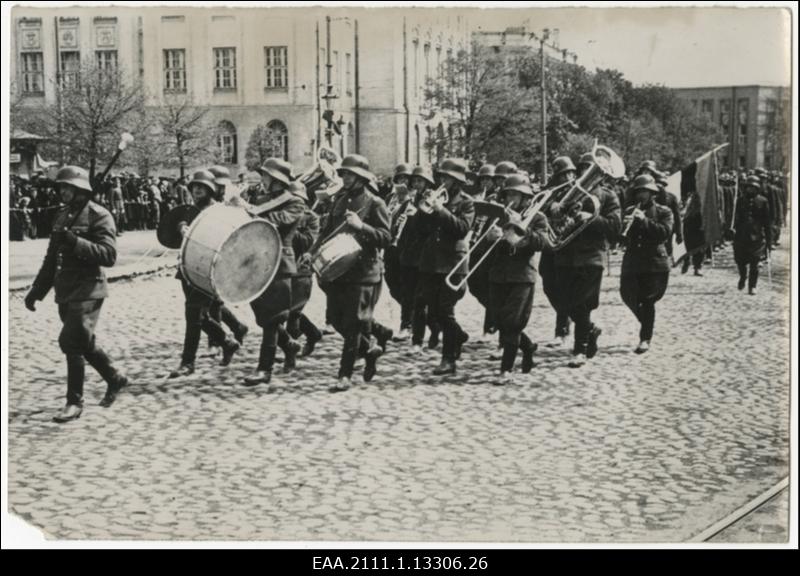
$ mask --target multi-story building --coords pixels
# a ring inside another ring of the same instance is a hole
[[[278,153],[302,169],[312,166],[316,148],[329,144],[342,155],[356,151],[369,157],[376,172],[388,172],[399,161],[435,160],[425,146],[426,139],[447,130],[440,118],[427,119],[421,113],[426,78],[436,73],[443,59],[468,45],[465,19],[421,10],[316,9],[145,7],[139,9],[95,6],[66,8],[15,7],[13,14],[15,32],[11,38],[13,88],[22,99],[22,106],[41,106],[56,101],[56,77],[67,82],[91,58],[98,66],[123,69],[144,81],[148,106],[162,106],[169,100],[186,99],[196,106],[207,106],[215,127],[222,161],[237,170],[244,168],[246,147],[257,126],[267,126],[280,135]]]
[[[737,86],[686,88],[675,88],[674,92],[679,98],[689,101],[698,114],[706,115],[715,122],[726,135],[729,146],[719,154],[726,168],[748,168],[763,167],[767,169],[788,170],[790,161],[790,118],[791,108],[789,87],[749,85]]]

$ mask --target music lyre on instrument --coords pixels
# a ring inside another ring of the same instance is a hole
[[[323,199],[331,197],[342,188],[343,183],[336,171],[341,163],[341,158],[333,149],[325,147],[320,147],[317,152],[317,163],[297,179],[306,186],[307,193],[310,198],[312,193],[316,198],[311,210],[316,208],[319,202]]]

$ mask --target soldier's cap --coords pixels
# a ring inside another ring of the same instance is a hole
[[[423,166],[415,166],[412,171],[412,178],[417,177],[422,179],[429,183],[432,186],[436,186],[431,169]]]
[[[287,186],[289,186],[293,179],[292,176],[292,165],[288,162],[282,159],[273,157],[267,159],[262,166],[257,169],[260,173],[269,175],[275,180],[280,182]]]
[[[510,161],[502,161],[495,166],[494,176],[501,177],[507,177],[512,174],[515,174],[518,170],[518,169],[515,163]]]
[[[466,177],[467,167],[466,163],[463,159],[453,158],[448,158],[443,160],[436,172],[439,174],[447,175],[461,183],[466,183]]]
[[[195,184],[201,185],[207,188],[211,194],[216,194],[216,184],[214,174],[208,170],[199,170],[194,173],[192,178],[189,183],[189,187]]]
[[[66,166],[58,170],[55,180],[56,184],[68,184],[80,189],[91,193],[93,191],[89,179],[88,172],[82,168],[77,166]]]
[[[412,165],[405,163],[396,166],[392,181],[396,183],[398,178],[404,176],[409,178],[412,174]]]
[[[507,177],[501,190],[502,194],[508,191],[515,191],[527,196],[533,196],[533,191],[530,185],[529,178],[522,174],[513,174]]]
[[[655,175],[654,179],[657,185],[662,186],[666,186],[668,182],[668,174],[665,172],[657,171]]]
[[[554,177],[569,171],[575,172],[576,168],[573,162],[570,157],[566,156],[560,156],[555,159],[552,164],[553,172]]]
[[[495,165],[491,164],[485,164],[480,167],[477,175],[479,178],[484,177],[493,177],[495,174]]]
[[[759,189],[761,188],[761,181],[759,177],[754,175],[752,176],[748,176],[746,180],[745,181],[745,186],[752,187]]]
[[[656,184],[655,179],[649,174],[641,174],[634,179],[631,185],[631,189],[634,193],[640,190],[647,190],[653,192],[658,192],[658,188]]]
[[[352,154],[345,157],[342,161],[340,166],[336,172],[341,176],[343,172],[349,172],[365,180],[369,183],[374,182],[373,184],[369,184],[370,188],[377,191],[377,177],[370,171],[368,159],[362,155]]]

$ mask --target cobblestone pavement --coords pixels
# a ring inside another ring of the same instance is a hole
[[[713,537],[710,541],[717,543],[786,543],[789,538],[789,492],[788,487],[754,511]]]
[[[729,253],[721,253],[702,279],[674,271],[666,297],[660,302],[652,352],[635,356],[638,327],[619,297],[619,255],[612,259],[612,275],[604,277],[601,306],[593,318],[603,329],[598,356],[580,371],[567,368],[567,351],[542,350],[532,374],[505,388],[488,383],[499,363],[487,360],[494,346],[475,342],[483,314],[470,295],[460,302],[456,312],[473,339],[466,344],[458,376],[439,379],[430,375],[437,356],[413,357],[407,347],[391,343],[374,382],[330,395],[341,339],[327,335],[312,358],[300,360],[297,372],[284,378],[275,393],[240,386],[241,378],[255,366],[259,340],[249,308],[235,308],[254,329],[231,366],[222,369],[204,348],[194,376],[166,382],[164,375],[178,363],[183,329],[181,284],[166,273],[114,284],[101,316],[98,339],[134,382],[110,410],[96,406],[106,387],[94,372],[89,372],[83,418],[63,426],[49,420],[63,404],[65,365],[56,340],[59,326],[51,298],[34,315],[25,310],[18,294],[10,301],[9,396],[9,508],[53,537],[68,539],[210,539],[591,542],[684,542],[788,475],[789,460],[789,257],[785,248],[775,254],[772,290],[764,277],[756,298],[737,291]],[[550,339],[555,317],[538,286],[529,333],[535,341]],[[384,292],[377,318],[397,327],[397,307]],[[325,303],[316,289],[308,313],[321,325]]]

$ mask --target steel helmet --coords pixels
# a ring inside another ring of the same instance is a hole
[[[344,172],[349,172],[369,182],[375,180],[375,176],[370,172],[368,159],[362,155],[352,154],[345,157],[342,161],[340,166],[337,170],[340,176]]]
[[[288,186],[292,181],[292,165],[288,162],[282,159],[272,157],[274,158],[268,158],[262,166],[258,169],[262,174],[266,174],[270,176],[274,179]]]
[[[217,192],[214,174],[208,170],[200,170],[195,172],[189,184],[190,188],[193,184],[197,184],[207,187],[213,196]]]
[[[448,158],[443,160],[436,173],[447,175],[462,183],[466,183],[466,177],[467,167],[466,163],[463,159],[453,158]]]
[[[566,156],[561,156],[556,158],[553,162],[552,166],[553,170],[553,176],[557,176],[565,172],[570,171],[576,172],[576,168],[573,162],[570,157]]]
[[[65,166],[58,171],[55,180],[57,184],[68,184],[85,191],[92,193],[93,191],[89,180],[89,176],[87,171],[77,166]]]
[[[635,192],[640,189],[644,189],[648,190],[652,192],[658,192],[658,188],[655,179],[649,174],[643,174],[636,177],[633,182],[631,186],[632,191]]]

